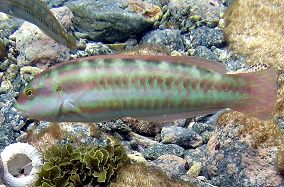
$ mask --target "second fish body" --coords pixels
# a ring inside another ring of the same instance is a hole
[[[45,4],[40,0],[0,0],[0,11],[5,13],[25,20],[36,25],[45,33],[52,38],[57,42],[65,45],[71,49],[77,49],[75,38],[65,30],[63,26],[59,23],[53,14]]]

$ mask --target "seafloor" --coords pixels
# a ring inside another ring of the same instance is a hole
[[[284,2],[275,0],[271,1],[265,0],[260,1],[250,0],[246,2],[227,0],[84,0],[43,0],[66,30],[76,38],[78,50],[71,50],[46,35],[36,26],[15,17],[0,12],[0,140],[0,151],[17,142],[23,142],[34,146],[41,156],[45,154],[43,161],[45,173],[41,169],[41,163],[31,156],[25,156],[32,148],[23,150],[19,148],[9,149],[11,156],[7,158],[7,151],[1,154],[2,161],[0,174],[2,186],[12,187],[19,186],[117,186],[130,187],[151,186],[155,187],[164,186],[284,186],[283,176],[284,166],[284,149],[282,145],[283,110],[283,49],[277,42],[281,43],[284,29],[282,20],[274,21],[284,7]],[[54,65],[67,60],[90,56],[116,54],[195,56],[215,61],[226,67],[229,72],[242,72],[253,71],[273,66],[279,71],[277,107],[268,121],[262,121],[243,114],[227,110],[208,115],[162,123],[143,121],[131,118],[114,119],[108,122],[94,123],[52,123],[27,119],[19,115],[13,105],[24,86],[42,71]],[[36,20],[41,13],[33,10],[30,3],[37,0],[26,0],[26,5]],[[72,155],[72,150],[61,145],[71,144],[74,148],[86,150]],[[90,147],[106,146],[109,138],[115,147],[100,147],[92,152]],[[125,148],[127,156],[132,160],[130,167],[121,146]],[[19,0],[6,0],[11,7]],[[230,12],[224,14],[231,3]],[[0,4],[0,10],[4,9],[5,4]],[[34,183],[39,175],[43,178]],[[99,163],[98,170],[93,166]],[[47,21],[47,25],[55,24]],[[65,149],[57,151],[60,147]],[[88,158],[83,155],[89,154]],[[56,151],[56,156],[52,155]]]

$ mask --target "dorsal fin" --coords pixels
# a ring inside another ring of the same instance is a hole
[[[213,71],[224,74],[228,71],[225,67],[218,63],[214,61],[202,58],[195,57],[191,56],[164,56],[144,55],[128,55],[118,54],[116,55],[107,55],[93,56],[82,58],[77,59],[64,62],[65,63],[75,63],[79,61],[85,60],[106,59],[117,59],[115,58],[124,59],[128,59],[139,60],[137,59],[148,61],[168,61],[174,63],[180,63],[185,64],[194,65],[200,68],[203,68],[209,71]]]

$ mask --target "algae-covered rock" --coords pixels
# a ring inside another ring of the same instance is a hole
[[[6,58],[7,56],[6,48],[4,43],[2,39],[0,37],[0,60],[2,60]]]
[[[145,30],[152,25],[154,21],[160,17],[162,13],[159,7],[141,1],[109,0],[99,0],[95,1],[91,0],[86,0],[82,1],[77,1],[67,2],[65,5],[70,8],[73,13],[75,17],[74,22],[74,27],[80,32],[82,36],[95,41],[103,41],[110,42],[121,41],[127,38],[132,35],[137,34]]]
[[[98,147],[87,146],[89,147],[80,147],[75,150],[71,144],[61,146],[53,145],[50,150],[45,152],[44,159],[48,161],[45,162],[37,180],[34,185],[44,187],[53,186],[68,187],[88,185],[94,186],[99,183],[105,184],[109,182],[110,178],[125,164],[130,164],[130,160],[127,156],[125,151],[121,144],[111,145],[109,139],[105,147],[98,146]]]
[[[175,179],[170,179],[160,168],[152,166],[148,166],[144,163],[135,163],[122,168],[119,172],[116,182],[111,184],[111,187],[124,187],[128,186],[135,187],[166,187],[192,187],[195,185],[189,184],[191,183],[179,181]]]

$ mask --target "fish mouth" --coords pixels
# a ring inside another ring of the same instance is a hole
[[[22,105],[20,105],[16,102],[14,103],[14,107],[17,111],[17,115],[18,114],[27,118],[31,117],[30,116],[30,113],[24,110],[21,110],[24,108],[20,106]]]
[[[30,118],[30,116],[29,112],[21,110],[17,110],[17,114],[18,114],[27,118]]]

